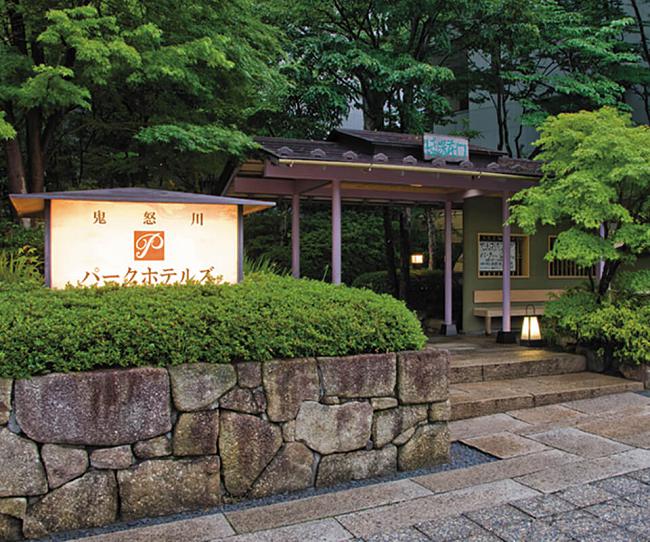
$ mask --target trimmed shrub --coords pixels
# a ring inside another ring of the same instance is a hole
[[[595,295],[590,292],[582,290],[573,290],[546,304],[544,321],[548,336],[553,340],[563,336],[569,336],[580,344],[596,351],[605,359],[607,366],[622,364],[631,365],[650,363],[650,304],[631,299],[612,302],[598,303]]]
[[[115,287],[57,290],[24,286],[3,286],[0,292],[0,377],[20,378],[52,372],[81,371],[105,367],[163,366],[197,362],[224,363],[240,360],[261,360],[307,356],[329,356],[417,349],[424,347],[425,339],[416,317],[398,300],[371,292],[308,280],[298,280],[266,274],[253,274],[239,285],[200,285],[137,287]]]

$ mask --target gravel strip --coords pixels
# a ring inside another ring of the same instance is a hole
[[[140,520],[110,525],[102,528],[53,534],[39,541],[60,542],[78,539],[94,535],[115,532],[133,528],[167,523],[211,514],[235,511],[295,500],[307,497],[397,480],[406,479],[416,476],[464,468],[489,462],[497,461],[497,459],[474,448],[456,442],[451,445],[451,462],[428,469],[398,473],[390,477],[350,482],[327,488],[315,489],[310,489],[286,495],[271,496],[266,498],[232,504],[228,504],[205,511],[190,512],[155,518],[144,518]]]

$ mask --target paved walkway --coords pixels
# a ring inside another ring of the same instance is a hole
[[[452,419],[457,420],[527,408],[574,401],[611,394],[643,390],[643,383],[588,371],[585,356],[549,349],[524,347],[514,344],[497,344],[493,337],[469,336],[458,336],[453,338],[437,337],[430,342],[433,347],[449,349],[451,355],[450,374],[450,394]]]
[[[488,542],[509,541],[650,541],[650,398],[633,392],[452,422],[453,438],[504,459],[467,468],[377,484],[275,504],[85,538],[83,542],[204,542],[222,540],[229,542],[386,541]]]

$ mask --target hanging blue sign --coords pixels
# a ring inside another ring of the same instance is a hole
[[[455,136],[432,134],[424,134],[423,139],[424,160],[430,160],[441,157],[449,161],[462,161],[469,160],[469,142],[467,138]]]

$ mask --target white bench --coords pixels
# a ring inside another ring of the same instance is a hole
[[[544,303],[554,297],[562,294],[565,291],[561,289],[552,289],[548,290],[511,290],[511,303],[527,304],[525,305],[511,305],[511,316],[525,316],[526,314],[526,305],[533,305],[535,309],[535,314],[540,315],[544,314]],[[479,307],[474,306],[473,313],[474,316],[485,319],[485,334],[489,336],[492,332],[492,318],[503,317],[503,310],[502,305],[494,305],[497,303],[502,303],[503,299],[502,290],[474,290],[474,304],[492,304],[491,306]]]

